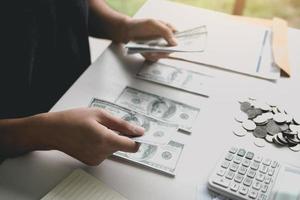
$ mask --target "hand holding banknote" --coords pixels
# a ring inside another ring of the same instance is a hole
[[[177,42],[175,36],[174,38],[174,34],[176,31],[175,27],[168,23],[159,20],[149,19],[131,19],[127,22],[127,26],[128,32],[127,30],[128,37],[127,35],[128,40],[136,41],[137,40],[148,40],[158,38],[162,38],[166,41],[169,46],[173,46],[177,45]],[[141,54],[148,60],[153,62],[159,60],[157,59],[168,57],[169,53],[159,52],[150,52]]]
[[[79,160],[88,165],[98,165],[107,157],[117,151],[136,152],[140,145],[128,137],[140,136],[144,134],[144,129],[113,116],[107,112],[101,109],[78,108],[76,109],[58,112],[53,112],[41,114],[30,117],[13,120],[7,120],[6,125],[1,127],[0,156],[9,157],[17,156],[21,154],[36,150],[59,150]],[[117,134],[115,131],[122,132],[123,136]]]

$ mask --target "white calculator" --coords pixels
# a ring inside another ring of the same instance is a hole
[[[209,179],[208,184],[208,188],[228,198],[236,200],[254,200],[252,199],[261,200],[300,200],[300,168],[280,163],[275,160],[270,159],[254,153],[243,148],[233,147],[227,151],[216,167]]]

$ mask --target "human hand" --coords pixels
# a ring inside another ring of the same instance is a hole
[[[144,134],[144,129],[133,125],[119,118],[113,116],[104,110],[97,108],[80,108],[61,112],[49,113],[46,117],[46,121],[48,127],[47,134],[52,134],[51,144],[52,148],[59,150],[79,160],[88,165],[92,165],[92,166],[100,164],[103,160],[117,151],[135,152],[139,149],[139,144],[125,136],[118,135],[115,131],[120,132],[129,136],[140,136]]]
[[[127,35],[128,40],[138,40],[151,39],[159,37],[163,37],[168,43],[171,47],[177,45],[176,38],[175,40],[174,34],[176,31],[175,27],[168,23],[159,20],[149,19],[129,19],[126,24],[128,37]],[[161,58],[165,58],[169,56],[169,53],[144,53],[142,54],[146,59],[147,60],[152,61],[154,62]]]

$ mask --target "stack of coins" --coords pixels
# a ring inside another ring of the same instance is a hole
[[[267,142],[272,143],[278,146],[287,147],[293,151],[297,152],[300,151],[300,120],[296,117],[291,115],[283,108],[277,105],[270,103],[261,102],[252,98],[247,98],[239,100],[240,107],[240,111],[236,114],[235,119],[240,125],[233,130],[234,134],[240,137],[244,136],[248,133],[251,132],[255,138],[254,144],[259,147],[264,147]]]

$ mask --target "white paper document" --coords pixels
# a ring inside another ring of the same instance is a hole
[[[40,200],[125,200],[127,199],[120,194],[106,186],[106,185],[97,179],[80,169],[75,170],[66,178],[45,196]]]

